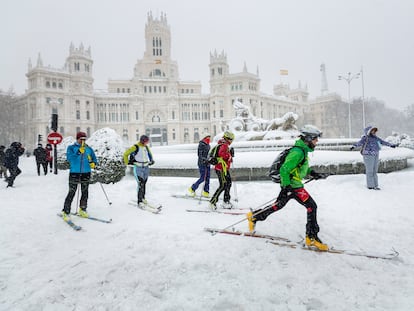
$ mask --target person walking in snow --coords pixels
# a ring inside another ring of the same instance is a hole
[[[21,172],[21,171],[18,166],[19,162],[19,157],[24,154],[25,150],[23,146],[20,142],[13,142],[7,150],[6,149],[5,156],[5,166],[9,171],[10,175],[6,178],[7,184],[8,182],[7,188],[9,187],[13,187],[14,182],[16,178]]]
[[[94,169],[98,162],[93,149],[85,143],[87,136],[85,132],[78,132],[76,136],[76,141],[74,144],[67,146],[66,157],[70,165],[69,180],[69,190],[64,202],[64,206],[62,212],[62,217],[67,222],[70,218],[71,205],[79,184],[81,187],[81,196],[79,204],[80,208],[78,212],[81,217],[89,217],[87,212],[88,192],[91,174],[91,169]]]
[[[377,174],[379,165],[379,154],[380,146],[383,145],[394,148],[398,145],[389,143],[383,140],[376,135],[378,128],[376,127],[369,126],[364,129],[364,134],[361,139],[349,149],[353,150],[358,147],[362,146],[361,153],[362,154],[365,167],[366,181],[367,188],[373,190],[380,190],[378,182],[378,178]]]
[[[223,208],[232,208],[230,191],[232,185],[232,181],[230,172],[230,168],[234,154],[234,149],[229,147],[234,139],[234,135],[231,131],[226,131],[223,136],[218,142],[218,146],[217,157],[218,162],[214,168],[218,178],[219,183],[219,187],[215,192],[210,201],[210,208],[216,211],[217,207],[217,203],[220,195],[224,190],[224,199]]]
[[[52,149],[53,151],[52,145],[48,143],[46,146],[45,151],[46,149],[46,160],[47,164],[49,167],[50,172],[52,172],[53,164],[53,160]]]
[[[198,163],[199,172],[200,176],[198,180],[188,189],[190,196],[195,196],[195,192],[198,188],[200,184],[204,182],[203,190],[201,196],[208,198],[209,196],[210,172],[210,164],[208,163],[208,159],[210,147],[210,138],[211,138],[210,134],[205,134],[203,139],[199,141],[198,150]]]
[[[315,247],[321,250],[328,250],[328,246],[321,241],[318,236],[319,228],[317,220],[317,205],[315,201],[305,189],[301,179],[309,175],[313,179],[327,178],[327,174],[317,173],[309,167],[308,158],[308,153],[313,152],[318,140],[322,133],[319,129],[311,125],[305,125],[300,132],[300,138],[295,142],[294,146],[289,152],[280,168],[280,180],[281,190],[275,202],[270,205],[258,210],[249,212],[247,218],[249,225],[249,231],[254,232],[257,221],[263,221],[271,214],[281,209],[287,204],[290,199],[294,199],[306,208],[307,212],[306,235],[305,242],[307,246]]]
[[[7,168],[5,166],[5,151],[4,151],[6,147],[3,145],[1,145],[0,148],[0,178],[4,178],[6,180],[8,176],[7,175]]]
[[[47,175],[47,154],[45,149],[43,148],[41,143],[39,143],[37,148],[35,149],[34,149],[33,153],[35,157],[36,164],[38,176],[40,176],[40,169],[41,165],[43,167],[44,175]]]
[[[148,145],[149,141],[149,137],[143,134],[140,138],[139,142],[135,144],[125,151],[123,157],[125,165],[132,164],[133,168],[134,175],[137,183],[137,201],[138,207],[143,208],[147,202],[145,198],[146,190],[146,184],[148,180],[150,170],[149,167],[155,163],[150,149]]]

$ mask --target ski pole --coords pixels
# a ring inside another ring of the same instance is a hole
[[[247,216],[242,219],[220,230],[221,231],[223,231],[235,226],[236,225],[245,221],[246,219],[247,221]],[[260,209],[261,207],[265,206],[271,202],[277,199],[277,197],[274,198],[262,204],[257,207],[256,208],[256,209]],[[268,205],[264,210],[259,210],[252,214],[252,216],[255,216],[263,211],[268,209],[272,207],[272,205]],[[218,232],[212,232],[212,235],[214,235]]]
[[[232,177],[234,176],[234,178],[232,178],[234,186],[234,193],[235,197],[234,201],[237,202],[238,202],[237,184],[236,183],[235,171],[234,162],[231,163],[233,163],[234,175],[232,175]]]
[[[80,191],[79,187],[80,189],[79,185],[80,185],[78,182],[77,187],[77,191],[76,189],[77,195],[76,202],[77,200],[76,209],[76,214],[78,213],[79,205],[79,195]]]
[[[112,203],[109,199],[107,194],[101,182],[99,182],[99,183],[104,194],[109,205],[112,205]]]

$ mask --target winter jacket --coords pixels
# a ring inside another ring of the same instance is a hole
[[[92,148],[85,144],[85,152],[82,154],[79,150],[82,146],[77,142],[69,146],[68,145],[66,156],[68,161],[70,165],[70,173],[90,173],[91,171],[90,163],[98,164],[98,162],[94,152]]]
[[[4,150],[0,150],[0,165],[4,166],[5,160],[5,154]]]
[[[207,143],[205,139],[204,139],[200,141],[198,147],[198,165],[199,167],[203,166],[207,166],[209,165],[207,162],[210,149],[210,147],[209,143]]]
[[[53,160],[52,151],[52,147],[50,146],[49,148],[47,145],[45,149],[46,153],[46,161],[48,162],[52,162]]]
[[[39,163],[46,163],[47,154],[45,149],[41,147],[37,147],[39,148],[34,149],[33,153],[36,159],[36,162]]]
[[[218,152],[218,164],[215,165],[215,170],[222,171],[223,171],[225,175],[230,168],[230,166],[232,161],[232,157],[230,151],[230,147],[229,149],[230,143],[225,139],[223,138],[218,141],[218,143],[220,146]]]
[[[4,166],[9,169],[12,169],[18,167],[19,161],[19,156],[23,155],[25,150],[21,145],[20,143],[15,143],[15,142],[6,150],[5,155],[5,162]]]
[[[134,156],[136,164],[144,166],[148,165],[152,165],[154,162],[151,150],[148,146],[146,146],[140,142],[137,143],[125,151],[123,157],[125,166],[126,165],[128,165],[129,161],[129,155],[132,153],[136,152],[135,156]],[[137,149],[138,146],[138,151]]]
[[[371,133],[371,130],[375,127],[369,126],[364,129],[364,136],[360,139],[361,140],[352,146],[355,147],[361,147],[362,145],[361,154],[364,155],[379,155],[380,145],[385,145],[391,147],[395,147],[396,145],[387,142],[378,137],[374,134]]]
[[[308,175],[311,170],[309,166],[308,157],[308,153],[313,151],[302,139],[298,139],[294,144],[299,148],[292,148],[286,157],[285,161],[280,168],[280,172],[281,184],[282,187],[290,185],[293,188],[302,188],[303,186],[302,179]],[[301,164],[304,158],[307,159]]]

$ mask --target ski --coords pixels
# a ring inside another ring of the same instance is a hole
[[[177,198],[190,199],[194,200],[209,201],[211,198],[208,197],[192,196],[184,194],[172,194],[172,197]]]
[[[191,212],[210,213],[215,213],[231,215],[242,215],[246,214],[246,211],[239,210],[227,209],[224,210],[222,209],[213,210],[209,209],[211,210],[204,209],[206,210],[192,209],[186,209],[187,212]]]
[[[108,219],[103,219],[90,216],[86,217],[83,217],[81,216],[77,213],[71,213],[71,214],[84,219],[87,219],[100,222],[105,223],[112,223],[112,219],[106,220]]]
[[[266,242],[277,246],[286,247],[295,249],[299,249],[323,253],[340,254],[352,256],[357,256],[369,258],[390,260],[396,258],[400,254],[395,250],[393,248],[389,254],[372,253],[363,251],[358,251],[341,249],[329,248],[326,252],[313,247],[309,247],[304,244],[303,241],[299,242],[295,242],[290,240],[286,238],[275,236],[269,235],[259,234],[255,232],[245,232],[234,230],[226,230],[210,228],[205,228],[204,230],[213,234],[219,233],[232,235],[253,237],[258,238],[262,238],[267,240]]]
[[[130,201],[129,204],[138,208],[142,210],[144,210],[155,214],[159,214],[161,212],[162,206],[163,205],[159,205],[155,206],[151,204],[143,204],[146,206],[143,208],[139,207],[137,203],[134,201]]]
[[[71,220],[63,220],[62,214],[60,213],[58,213],[57,216],[58,216],[66,223],[74,230],[76,231],[80,231],[82,228],[82,227],[77,225]]]

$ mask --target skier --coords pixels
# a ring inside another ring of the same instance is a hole
[[[379,155],[380,145],[385,145],[393,148],[397,147],[397,145],[389,143],[376,136],[378,129],[377,127],[368,126],[364,130],[364,134],[359,142],[355,143],[350,149],[352,150],[358,147],[362,146],[361,153],[363,157],[365,167],[367,188],[373,190],[380,190],[378,183],[378,177],[377,175],[379,163]]]
[[[134,175],[137,183],[137,203],[139,208],[144,208],[148,201],[145,199],[146,189],[146,185],[149,175],[149,167],[155,163],[150,149],[148,146],[149,141],[149,137],[145,135],[142,135],[138,143],[134,145],[125,151],[123,156],[125,165],[133,164]],[[131,153],[133,156],[132,163],[128,160]]]
[[[5,166],[5,154],[4,149],[5,151],[5,147],[6,146],[2,145],[0,147],[0,178],[3,178],[3,175],[5,180],[7,179],[7,168]]]
[[[281,189],[276,201],[271,205],[258,210],[247,213],[247,218],[249,225],[249,230],[253,233],[257,221],[263,221],[271,214],[283,208],[287,203],[292,198],[305,207],[307,211],[306,238],[305,242],[307,246],[312,246],[322,250],[328,250],[328,246],[321,241],[318,236],[319,228],[317,221],[317,204],[310,195],[304,188],[302,180],[305,176],[309,175],[314,179],[326,178],[327,174],[318,173],[309,168],[308,157],[308,152],[313,152],[319,138],[322,134],[320,130],[311,125],[305,125],[300,131],[300,137],[294,144],[299,148],[292,148],[288,154],[280,169]]]
[[[222,139],[218,141],[219,146],[218,155],[218,162],[214,168],[219,180],[219,186],[212,197],[210,201],[210,207],[213,211],[217,209],[217,203],[220,195],[224,190],[224,199],[223,208],[232,208],[230,192],[231,187],[232,183],[230,171],[230,167],[234,154],[234,149],[229,147],[234,139],[234,135],[231,131],[226,131],[223,135]]]
[[[5,166],[9,171],[9,177],[5,178],[8,183],[7,188],[13,186],[15,178],[21,173],[21,171],[18,166],[19,162],[19,156],[23,155],[25,150],[21,143],[19,142],[13,142],[7,150],[6,149],[5,156]]]
[[[200,176],[198,180],[188,189],[190,196],[195,196],[195,192],[198,188],[200,184],[204,182],[204,187],[201,195],[204,197],[209,198],[210,170],[210,165],[208,162],[208,158],[210,147],[210,138],[211,138],[210,134],[205,134],[203,139],[199,141],[198,150],[198,163],[199,172]]]
[[[41,165],[43,167],[44,175],[47,175],[47,153],[45,149],[43,148],[41,143],[39,143],[37,148],[35,149],[34,149],[33,153],[35,157],[37,169],[38,176],[40,176],[40,169]]]
[[[76,142],[73,144],[68,146],[66,153],[67,159],[70,165],[69,180],[69,190],[64,202],[64,207],[62,211],[62,216],[65,221],[70,220],[71,205],[79,184],[81,185],[81,196],[79,206],[79,216],[87,218],[89,216],[87,212],[88,191],[92,168],[93,170],[98,162],[93,149],[86,144],[85,141],[87,137],[86,133],[82,132],[78,132],[76,136]]]
[[[49,166],[50,172],[52,172],[53,162],[52,149],[52,145],[48,143],[46,146],[45,151],[46,149],[46,161]]]

